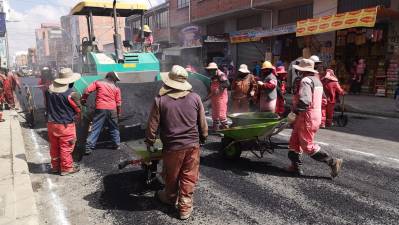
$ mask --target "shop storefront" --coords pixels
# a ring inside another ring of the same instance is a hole
[[[324,17],[298,21],[297,37],[310,37],[327,32],[336,32],[335,43],[334,59],[326,66],[335,65],[337,76],[348,92],[367,94],[372,94],[378,96],[391,96],[398,81],[398,54],[399,46],[396,42],[395,26],[394,18],[399,17],[397,12],[386,8],[378,7],[363,9]],[[331,52],[327,49],[326,53]]]

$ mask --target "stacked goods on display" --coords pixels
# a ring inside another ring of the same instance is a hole
[[[387,77],[385,73],[385,62],[384,60],[380,60],[378,64],[377,70],[375,76],[374,88],[375,90],[375,96],[386,96],[386,83]]]
[[[387,79],[386,84],[386,92],[388,96],[393,96],[395,92],[396,86],[396,85],[399,81],[398,72],[399,74],[399,56],[398,52],[395,52],[395,53],[392,57],[389,62],[389,65],[387,69],[386,75]]]

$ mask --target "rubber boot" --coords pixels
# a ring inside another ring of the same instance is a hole
[[[330,167],[331,171],[331,177],[334,178],[338,175],[341,169],[343,161],[342,159],[334,158],[331,157],[328,153],[321,150],[311,156],[314,160],[325,163]]]
[[[219,129],[219,122],[220,124],[219,120],[215,120],[214,119],[212,128],[214,131],[218,131]]]
[[[291,173],[296,176],[301,176],[303,175],[302,164],[302,158],[301,154],[297,153],[293,151],[289,151],[288,154],[288,158],[290,159],[291,163],[290,167],[286,170],[290,173]]]
[[[223,120],[222,122],[221,120],[220,128],[223,129],[228,129],[229,128],[228,123],[228,121],[227,120]]]

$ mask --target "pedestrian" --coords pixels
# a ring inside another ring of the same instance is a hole
[[[314,137],[320,126],[321,122],[321,109],[323,90],[323,86],[319,79],[314,76],[319,72],[314,69],[314,62],[309,59],[302,59],[298,65],[294,65],[294,68],[302,74],[299,91],[294,97],[296,103],[293,107],[293,110],[288,117],[290,122],[294,122],[294,126],[289,143],[289,148],[288,157],[291,161],[291,165],[288,169],[289,172],[299,176],[303,175],[302,166],[302,153],[309,155],[315,160],[325,163],[331,168],[331,177],[335,177],[339,174],[343,160],[331,157],[328,153],[322,150],[318,145],[314,143]]]
[[[11,109],[15,109],[15,105],[14,92],[18,88],[19,91],[22,91],[19,89],[21,89],[18,78],[10,71],[6,71],[6,78],[3,83],[4,93],[4,97],[7,104]]]
[[[277,84],[278,84],[275,72],[275,68],[269,61],[265,61],[262,65],[262,71],[261,80],[258,81],[259,98],[260,112],[270,112],[275,113],[276,108],[277,94]]]
[[[232,109],[233,113],[249,112],[250,108],[250,100],[254,98],[256,91],[257,85],[255,77],[249,72],[247,64],[243,64],[239,66],[238,74],[232,83],[232,100],[233,98]]]
[[[157,193],[159,200],[164,203],[173,206],[178,205],[180,219],[184,220],[189,218],[193,210],[193,192],[199,176],[200,143],[204,143],[208,135],[208,129],[205,117],[204,108],[200,96],[192,91],[192,86],[187,82],[188,76],[187,72],[183,67],[175,65],[167,75],[162,77],[164,85],[160,90],[159,95],[155,98],[149,118],[146,134],[146,143],[149,150],[156,140],[158,129],[160,130],[160,137],[163,144],[163,176],[165,183],[165,188]]]
[[[229,87],[229,83],[227,77],[224,73],[219,70],[217,64],[212,61],[206,68],[208,74],[211,78],[211,84],[210,91],[206,100],[211,99],[212,114],[213,126],[213,130],[217,131],[216,130],[228,128],[227,113],[228,94],[227,89]]]
[[[399,113],[399,84],[398,82],[397,87],[394,95],[394,99],[396,100],[396,111],[398,111]]]
[[[258,77],[260,76],[261,72],[261,68],[260,64],[256,61],[254,61],[254,63],[253,74]]]
[[[60,71],[58,78],[54,80],[45,94],[46,100],[46,104],[48,136],[50,144],[51,168],[51,173],[56,173],[63,176],[75,173],[79,171],[78,167],[74,166],[72,155],[75,146],[76,140],[75,116],[79,114],[81,110],[80,97],[73,87],[74,82],[80,79],[80,74],[74,73],[70,68],[65,68]]]
[[[277,96],[276,109],[276,113],[281,117],[283,117],[285,113],[285,102],[286,86],[287,72],[284,67],[285,66],[278,66],[276,70],[278,84],[277,87]]]
[[[95,110],[92,124],[91,131],[87,139],[86,144],[85,154],[90,155],[95,148],[98,139],[104,124],[108,126],[109,131],[113,144],[112,149],[120,149],[120,134],[118,124],[118,120],[120,119],[121,111],[121,93],[120,88],[116,86],[116,82],[120,80],[118,75],[114,72],[108,72],[105,77],[105,79],[99,80],[94,82],[87,87],[82,97],[82,104],[85,105],[88,97],[90,93],[96,91]]]
[[[341,87],[336,76],[335,75],[334,71],[330,69],[327,69],[325,74],[321,79],[323,86],[324,93],[326,97],[326,106],[322,108],[322,115],[321,128],[329,127],[333,126],[333,120],[335,104],[338,97],[338,96],[342,96],[344,95],[344,91]]]

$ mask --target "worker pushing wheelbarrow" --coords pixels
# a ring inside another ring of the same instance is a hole
[[[222,144],[220,151],[223,157],[227,159],[237,159],[240,157],[243,150],[248,150],[258,158],[262,158],[266,152],[272,154],[276,148],[286,148],[287,143],[276,143],[272,141],[272,137],[280,132],[289,125],[287,119],[280,119],[276,114],[272,113],[256,112],[258,113],[238,113],[229,115],[229,117],[233,122],[233,127],[228,129],[218,131],[223,135]]]

